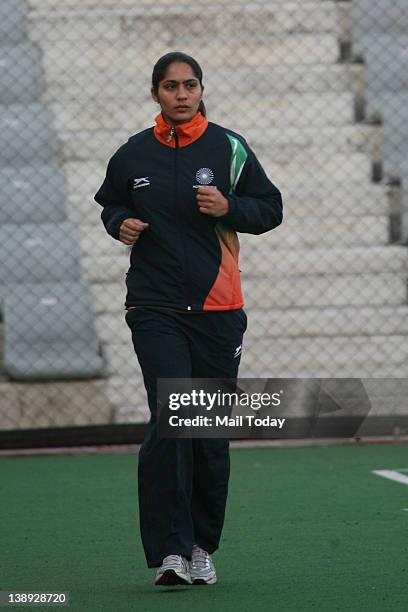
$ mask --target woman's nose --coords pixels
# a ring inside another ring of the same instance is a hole
[[[181,86],[178,90],[177,94],[177,98],[180,99],[185,99],[187,98],[187,94],[185,89],[182,87]]]

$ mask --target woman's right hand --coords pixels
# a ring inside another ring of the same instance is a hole
[[[128,218],[123,221],[120,227],[119,233],[119,237],[120,241],[127,245],[131,245],[138,240],[142,231],[150,226],[149,224],[144,222],[139,219],[133,218]]]

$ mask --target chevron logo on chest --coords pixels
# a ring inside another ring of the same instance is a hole
[[[140,177],[142,178],[137,178],[133,179],[133,190],[140,188],[149,186],[150,184],[150,182],[149,177]]]

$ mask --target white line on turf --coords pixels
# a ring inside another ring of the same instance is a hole
[[[374,470],[371,472],[379,476],[408,485],[408,476],[402,474],[397,471],[393,470]]]

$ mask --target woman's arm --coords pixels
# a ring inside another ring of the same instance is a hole
[[[132,208],[130,196],[124,179],[121,170],[122,166],[120,158],[120,148],[109,161],[105,179],[94,198],[103,208],[101,218],[108,233],[117,240],[124,241],[123,231],[126,227],[126,223],[122,230],[121,236],[121,227],[123,222],[128,219],[136,219],[135,212]],[[136,229],[136,224],[132,221],[127,230],[131,229],[131,225]],[[125,239],[130,240],[127,234]],[[148,226],[140,221],[140,224]],[[141,227],[140,231],[145,228]],[[129,241],[124,243],[130,244]]]
[[[260,163],[251,149],[246,144],[247,157],[234,192],[226,196],[228,203],[228,212],[218,218],[221,222],[230,228],[238,232],[254,234],[261,234],[270,230],[281,224],[283,218],[282,209],[282,196],[278,188],[270,181]]]

